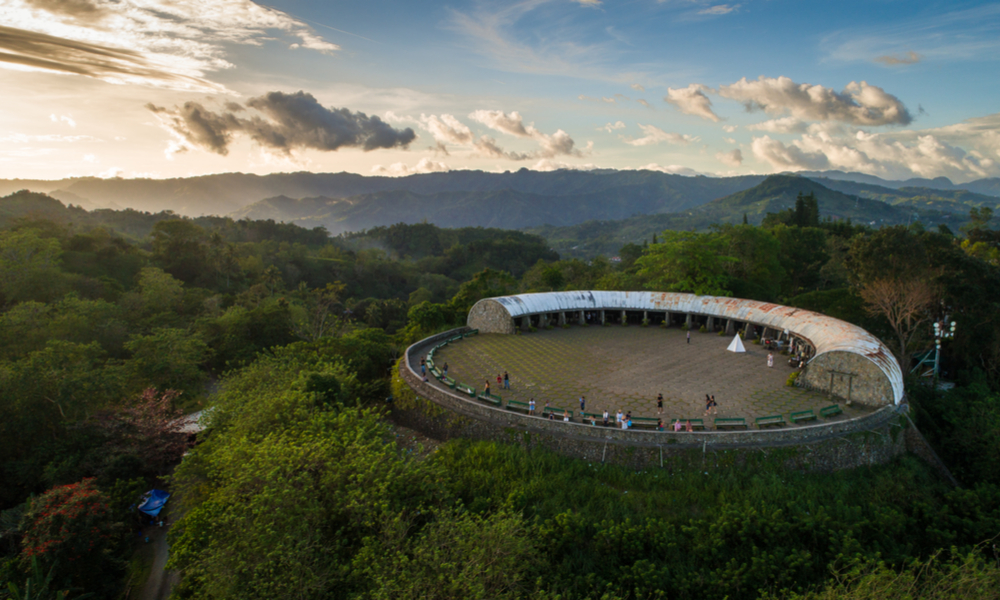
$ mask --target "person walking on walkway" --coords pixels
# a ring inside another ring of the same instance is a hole
[[[659,392],[657,399],[657,414],[659,415],[663,413],[663,394]]]
[[[767,358],[767,366],[768,368],[772,368],[774,363],[774,357],[772,352],[769,352]]]
[[[508,373],[505,371],[503,375],[503,385],[504,389],[509,390],[510,388],[510,381]]]

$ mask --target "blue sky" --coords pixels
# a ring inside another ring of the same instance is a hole
[[[858,171],[893,179],[946,176],[958,181],[1000,176],[1000,77],[1000,3],[891,1],[839,2],[656,0],[535,0],[520,2],[358,2],[283,0],[264,5],[242,0],[0,0],[0,72],[5,90],[0,99],[0,178],[57,178],[72,175],[171,177],[223,172],[336,171],[391,175],[458,169],[650,168],[685,174],[723,175],[818,169]]]

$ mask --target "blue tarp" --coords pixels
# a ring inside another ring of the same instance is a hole
[[[158,516],[170,496],[170,494],[162,490],[153,489],[145,494],[142,501],[138,506],[138,510],[150,516]]]

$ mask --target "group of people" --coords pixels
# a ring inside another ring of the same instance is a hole
[[[502,375],[497,373],[496,380],[497,387],[506,390],[511,390],[509,374],[505,371]],[[490,394],[490,379],[485,380],[484,391],[486,394]]]
[[[429,381],[427,374],[427,362],[426,355],[422,355],[420,361],[420,365],[421,373],[424,383]],[[447,362],[445,362],[441,370],[444,376],[447,377],[449,367]]]

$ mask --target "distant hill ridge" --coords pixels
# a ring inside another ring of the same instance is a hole
[[[87,208],[127,208],[155,212],[169,210],[188,216],[231,214],[262,200],[284,196],[288,198],[349,198],[386,192],[409,192],[424,196],[448,192],[483,193],[507,190],[542,197],[585,195],[609,192],[609,199],[615,199],[614,190],[629,190],[638,203],[653,201],[652,207],[637,209],[636,214],[645,210],[651,214],[684,210],[754,187],[766,178],[761,175],[717,178],[700,176],[692,177],[645,170],[633,171],[603,170],[583,171],[565,170],[541,172],[523,169],[513,172],[454,171],[398,177],[366,176],[350,173],[280,173],[265,175],[231,173],[172,179],[124,179],[72,178],[60,180],[0,180],[0,196],[24,189],[45,193],[66,203]],[[828,179],[831,188],[846,191],[832,182],[853,182],[887,189],[918,188],[953,192],[963,190],[982,195],[1000,197],[1000,178],[981,179],[957,186],[945,178],[890,181],[859,173],[825,171],[798,173],[804,176]],[[591,215],[586,218],[605,218]]]

